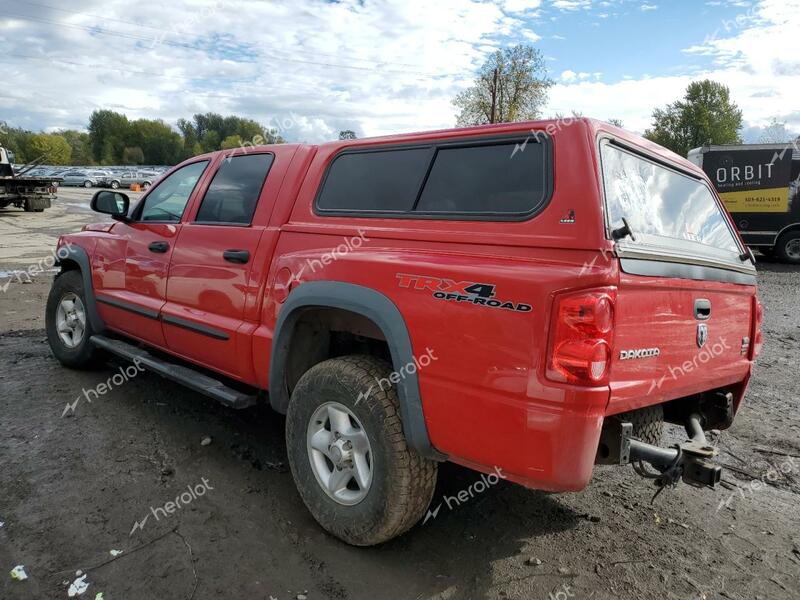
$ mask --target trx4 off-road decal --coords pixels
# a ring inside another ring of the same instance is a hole
[[[465,302],[484,307],[510,310],[521,312],[529,312],[533,309],[531,305],[508,300],[503,300],[496,297],[496,286],[493,284],[468,281],[458,281],[450,279],[428,276],[397,273],[399,287],[431,291],[434,299],[461,303]]]

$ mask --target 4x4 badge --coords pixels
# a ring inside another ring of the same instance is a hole
[[[416,290],[429,290],[435,299],[456,302],[464,302],[486,307],[510,310],[520,312],[532,312],[532,305],[513,301],[501,300],[496,298],[496,288],[495,284],[466,281],[459,281],[429,276],[397,273],[398,285],[403,288],[410,288]]]
[[[708,329],[706,324],[701,323],[697,325],[697,335],[696,339],[698,347],[701,348],[704,346],[708,338]]]

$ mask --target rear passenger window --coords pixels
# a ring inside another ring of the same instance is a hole
[[[430,159],[431,148],[417,148],[418,149],[370,151],[343,154],[336,158],[330,168],[317,204],[321,210],[367,211],[409,211],[413,208],[421,182]]]
[[[440,149],[437,153],[429,176],[416,209],[421,212],[505,214],[523,214],[538,208],[546,199],[546,177],[543,144],[529,142],[522,151],[515,151],[516,143],[499,145]]]
[[[477,219],[497,219],[526,218],[546,205],[551,187],[551,180],[548,139],[533,138],[499,142],[443,143],[406,149],[346,151],[333,160],[318,196],[316,207],[321,213],[376,213],[391,216]]]
[[[263,186],[273,161],[273,154],[251,154],[226,158],[217,171],[204,197],[197,215],[196,222],[227,224],[250,224]]]

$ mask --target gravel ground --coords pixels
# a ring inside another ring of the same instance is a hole
[[[728,487],[712,492],[682,486],[666,492],[650,505],[653,489],[626,468],[598,468],[588,489],[578,494],[548,495],[501,482],[461,506],[443,504],[437,515],[399,539],[373,549],[353,549],[326,535],[311,519],[294,488],[284,449],[283,418],[263,407],[235,412],[146,372],[94,398],[92,392],[126,365],[112,362],[101,371],[83,372],[64,369],[51,357],[43,329],[43,307],[53,273],[38,273],[26,284],[7,274],[47,258],[59,233],[76,229],[97,217],[86,210],[88,196],[84,190],[68,190],[55,207],[39,215],[0,210],[0,275],[0,316],[0,572],[0,599],[66,598],[79,569],[90,585],[81,598],[128,599],[347,599],[576,598],[697,599],[800,598],[800,427],[797,366],[799,335],[800,270],[771,262],[759,263],[761,297],[766,309],[766,345],[737,423],[719,439]],[[434,506],[478,480],[477,474],[446,464],[441,470]],[[24,564],[28,580],[12,581],[10,570]],[[170,501],[179,505],[169,514],[162,509]]]

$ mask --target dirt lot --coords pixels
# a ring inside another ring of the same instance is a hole
[[[376,549],[353,549],[328,536],[313,522],[296,492],[286,465],[282,418],[264,407],[234,412],[150,374],[135,374],[103,395],[92,396],[98,384],[107,382],[123,364],[111,364],[103,371],[80,372],[64,369],[51,357],[43,329],[43,308],[53,273],[40,273],[24,284],[12,272],[45,260],[60,232],[75,230],[97,216],[87,211],[88,195],[82,190],[63,192],[57,206],[39,215],[0,210],[0,282],[0,316],[0,599],[65,598],[78,569],[87,575],[88,589],[80,598],[129,599],[213,599],[510,598],[763,599],[800,598],[800,436],[798,356],[800,345],[800,270],[769,262],[759,264],[762,299],[766,308],[766,346],[743,408],[733,428],[719,440],[729,489],[702,491],[683,486],[663,494],[651,505],[652,489],[628,468],[599,468],[585,493],[550,496],[502,482],[460,506],[443,504],[438,514],[403,537]],[[467,488],[479,476],[459,468],[444,466],[433,506]],[[23,564],[29,579],[15,582],[8,572]],[[170,515],[161,509],[175,499],[179,505]]]

